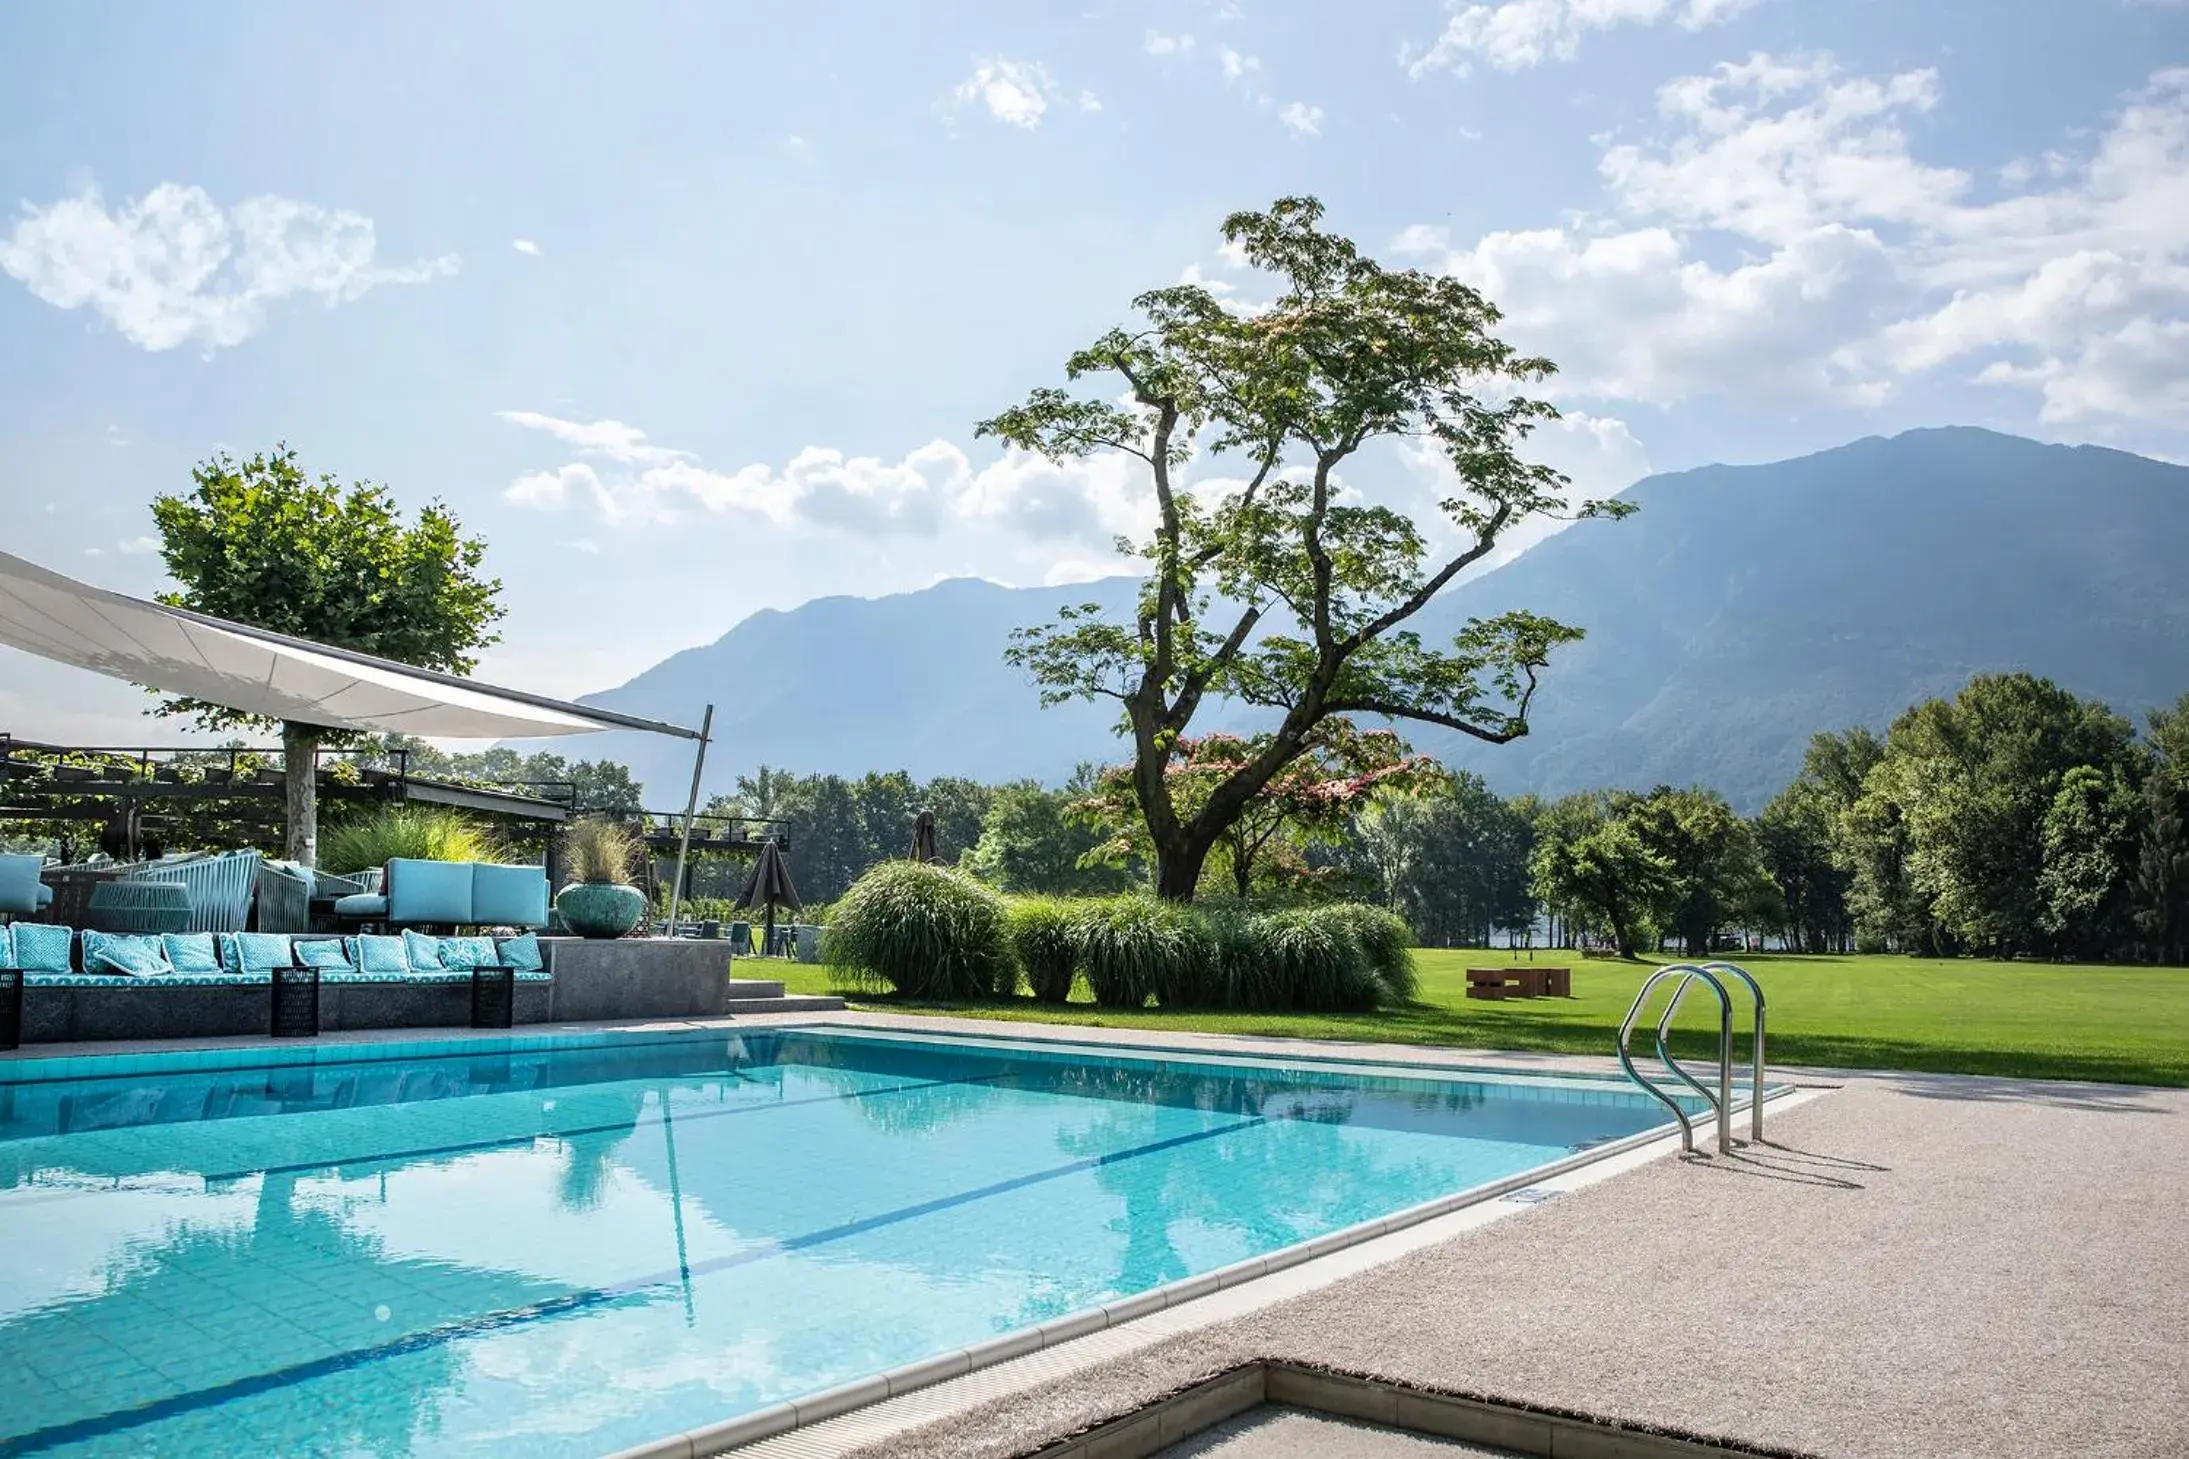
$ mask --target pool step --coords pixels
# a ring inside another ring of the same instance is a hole
[[[786,995],[784,983],[778,980],[749,980],[731,979],[728,983],[726,1012],[735,1015],[749,1015],[767,1013],[803,1013],[841,1010],[844,1006],[842,998],[830,995]]]

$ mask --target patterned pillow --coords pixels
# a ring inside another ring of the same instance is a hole
[[[88,930],[82,934],[84,967],[87,973],[148,978],[173,973],[158,935],[117,934]]]
[[[72,930],[64,925],[13,923],[13,964],[24,972],[51,973],[70,973],[70,953],[74,935]]]
[[[407,974],[412,970],[405,956],[405,939],[395,936],[361,935],[354,939],[357,965],[361,972]]]
[[[528,932],[519,936],[500,940],[497,945],[498,963],[522,972],[536,972],[544,969],[537,935]]]
[[[270,972],[273,968],[291,966],[294,960],[290,938],[284,934],[243,932],[229,935],[233,947],[234,963],[228,970],[247,973]],[[229,964],[228,955],[223,955],[224,966]]]
[[[15,966],[13,951],[12,929],[10,925],[0,923],[0,970],[13,970]]]
[[[214,974],[223,971],[214,935],[210,933],[170,934],[162,935],[161,941],[168,962],[174,972],[182,974]]]
[[[407,928],[402,935],[407,970],[417,972],[441,971],[445,966],[440,955],[440,940]]]
[[[353,971],[346,940],[338,937],[297,939],[293,945],[298,965],[328,972],[346,972]]]
[[[483,966],[500,965],[493,938],[481,936],[444,938],[439,940],[439,959],[441,967],[453,971],[467,971]]]

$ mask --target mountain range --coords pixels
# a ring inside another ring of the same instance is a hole
[[[2101,447],[2052,445],[1956,426],[1863,440],[1795,460],[1652,475],[1621,494],[1641,509],[1627,521],[1578,523],[1439,597],[1416,620],[1426,639],[1448,638],[1466,619],[1523,607],[1586,629],[1587,639],[1553,656],[1524,739],[1500,748],[1418,725],[1407,732],[1416,747],[1484,775],[1498,791],[1555,794],[1592,786],[1706,783],[1752,811],[1789,779],[1812,732],[1860,723],[1880,727],[1915,700],[1951,693],[1976,672],[2027,669],[2137,716],[2189,688],[2189,469]],[[1080,761],[1122,758],[1109,708],[1078,703],[1041,709],[1035,689],[1001,658],[1010,632],[1080,601],[1127,609],[1136,585],[1119,580],[1022,590],[969,579],[876,599],[836,597],[748,617],[711,644],[679,653],[584,703],[687,722],[702,701],[717,705],[707,790],[725,790],[762,762],[804,772],[905,768],[914,775],[1061,781]],[[655,805],[678,800],[690,771],[683,747],[648,736],[613,734],[587,748],[631,764]],[[1196,728],[1247,722],[1221,707]]]

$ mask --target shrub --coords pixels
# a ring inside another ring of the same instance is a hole
[[[1285,1008],[1290,1004],[1274,974],[1258,918],[1237,902],[1221,901],[1196,905],[1195,912],[1207,951],[1206,972],[1199,984],[1199,1006],[1235,1010],[1266,1011]]]
[[[503,859],[485,828],[454,811],[435,807],[398,805],[385,807],[364,818],[333,827],[322,838],[319,851],[320,868],[334,875],[347,875],[381,866],[393,858],[493,862]]]
[[[626,882],[637,855],[638,842],[629,829],[620,823],[601,818],[586,818],[570,824],[563,833],[563,860],[565,873],[573,882],[593,884],[613,884]]]
[[[1029,896],[1011,900],[1007,913],[1008,931],[1014,953],[1034,997],[1043,1003],[1062,1004],[1068,1001],[1078,963],[1077,903],[1059,897]]]
[[[887,986],[908,997],[967,1000],[989,996],[1009,976],[1015,983],[1015,969],[1005,931],[1003,899],[974,879],[938,866],[898,860],[881,863],[862,876],[834,905],[822,942],[824,958],[852,986]]]
[[[1199,923],[1186,907],[1141,893],[1084,902],[1075,921],[1080,961],[1097,1004],[1109,1008],[1139,1008],[1152,996],[1175,1006],[1191,1006],[1208,982],[1213,948]]]
[[[1330,916],[1327,908],[1280,911],[1257,919],[1270,964],[1294,1008],[1312,1011],[1363,1010],[1375,1007],[1383,990],[1346,921]]]
[[[1385,909],[1364,903],[1346,902],[1315,909],[1311,914],[1343,926],[1356,944],[1368,968],[1380,985],[1379,1003],[1386,1006],[1402,1006],[1418,999],[1418,976],[1411,951],[1414,939],[1411,930],[1401,918]]]

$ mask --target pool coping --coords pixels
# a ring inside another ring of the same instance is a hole
[[[1339,1254],[1372,1248],[1375,1243],[1610,1163],[1653,1159],[1680,1148],[1680,1125],[1669,1119],[1644,1131],[1287,1247],[1098,1306],[895,1367],[733,1417],[614,1451],[607,1459],[699,1459],[740,1450],[1067,1345],[1223,1293],[1231,1293],[1264,1278],[1301,1269]],[[1803,1100],[1823,1091],[1784,1084],[1765,1089],[1765,1108]],[[1264,1294],[1270,1303],[1294,1294],[1271,1286]],[[1736,1099],[1731,1112],[1747,1111],[1751,1101],[1744,1095]],[[1100,1046],[1097,1040],[1056,1040]],[[1208,1313],[1210,1322],[1234,1314]],[[1087,1352],[1090,1364],[1106,1354]]]

